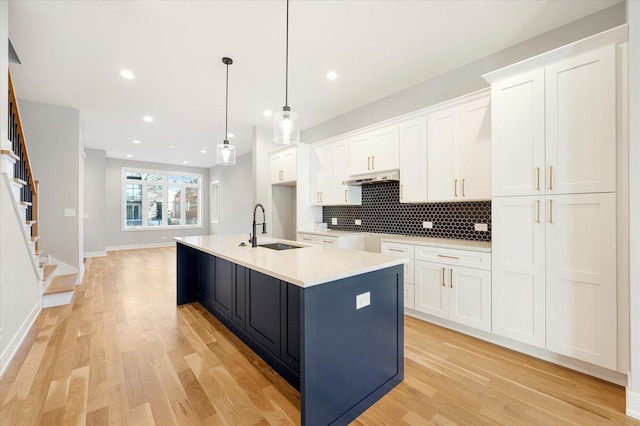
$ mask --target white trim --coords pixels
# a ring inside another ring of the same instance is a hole
[[[84,276],[85,269],[84,262],[82,262],[80,266],[78,274],[76,280],[75,285],[77,286],[81,284]]]
[[[74,294],[74,290],[65,292],[49,294],[42,297],[42,309],[46,308],[65,305],[69,305],[71,302]]]
[[[107,256],[107,252],[105,249],[104,251],[100,251],[84,252],[84,258],[104,257]]]
[[[38,301],[29,314],[25,319],[17,332],[7,346],[4,352],[0,357],[0,378],[5,373],[6,369],[22,344],[28,333],[38,316],[42,308],[42,303],[39,298]]]
[[[640,393],[636,393],[631,391],[627,389],[627,393],[626,396],[627,400],[626,415],[640,420]]]
[[[108,252],[112,251],[127,250],[142,249],[147,248],[151,248],[168,247],[175,246],[175,241],[163,243],[157,243],[135,244],[130,245],[110,246],[106,247],[106,251]]]
[[[627,376],[621,373],[581,361],[540,348],[532,346],[490,333],[479,330],[450,321],[419,312],[411,309],[405,308],[405,315],[409,316],[480,339],[527,355],[583,373],[622,386],[626,386],[627,382]]]
[[[210,207],[209,211],[210,223],[215,224],[220,224],[220,180],[216,180],[211,182],[210,183],[210,190],[209,195]]]

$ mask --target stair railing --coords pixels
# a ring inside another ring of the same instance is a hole
[[[26,221],[32,223],[31,230],[31,237],[35,239],[35,246],[36,254],[40,254],[39,247],[39,243],[37,239],[39,235],[38,228],[38,182],[35,178],[32,171],[20,116],[17,100],[14,89],[10,71],[8,76],[9,92],[9,126],[8,136],[11,143],[13,152],[19,157],[14,168],[14,178],[20,180],[22,184],[20,201],[25,202],[27,207],[26,214]]]

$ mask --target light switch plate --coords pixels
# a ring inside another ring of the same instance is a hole
[[[488,224],[484,223],[476,223],[474,226],[475,231],[479,231],[486,232],[488,231]]]
[[[433,223],[429,221],[423,221],[422,224],[423,228],[428,229],[432,229],[433,227]]]
[[[64,213],[65,217],[74,217],[76,216],[76,212],[75,209],[70,208],[72,209],[65,208]]]
[[[367,293],[363,293],[356,296],[356,310],[363,308],[370,305],[371,301],[370,300],[370,292],[365,292]]]
[[[355,225],[361,225],[362,223],[363,222],[359,219],[356,219],[355,221]]]
[[[337,225],[337,218],[332,218],[331,220],[331,224],[333,225]]]

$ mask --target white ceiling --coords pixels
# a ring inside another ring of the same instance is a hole
[[[229,128],[239,154],[250,151],[253,125],[271,126],[271,119],[263,117],[263,110],[279,111],[284,104],[285,1],[25,1],[11,0],[9,36],[23,64],[10,66],[19,98],[80,109],[83,144],[89,148],[105,149],[109,157],[158,162],[206,167],[215,165],[215,145],[221,143],[224,135],[225,67],[220,58],[227,55],[235,61],[230,67]],[[621,0],[417,1],[338,1],[292,0],[290,4],[290,53],[289,106],[300,115],[302,129],[307,128],[615,4]],[[118,73],[124,68],[132,70],[137,78],[127,82]],[[329,70],[335,70],[339,76],[333,83],[324,77]],[[142,116],[153,115],[154,123],[144,123]],[[132,144],[138,138],[143,144]]]

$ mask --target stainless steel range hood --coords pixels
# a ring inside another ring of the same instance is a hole
[[[382,172],[363,175],[355,176],[347,180],[343,181],[343,185],[347,185],[356,186],[376,183],[385,182],[399,181],[399,170],[391,170],[393,171]]]

